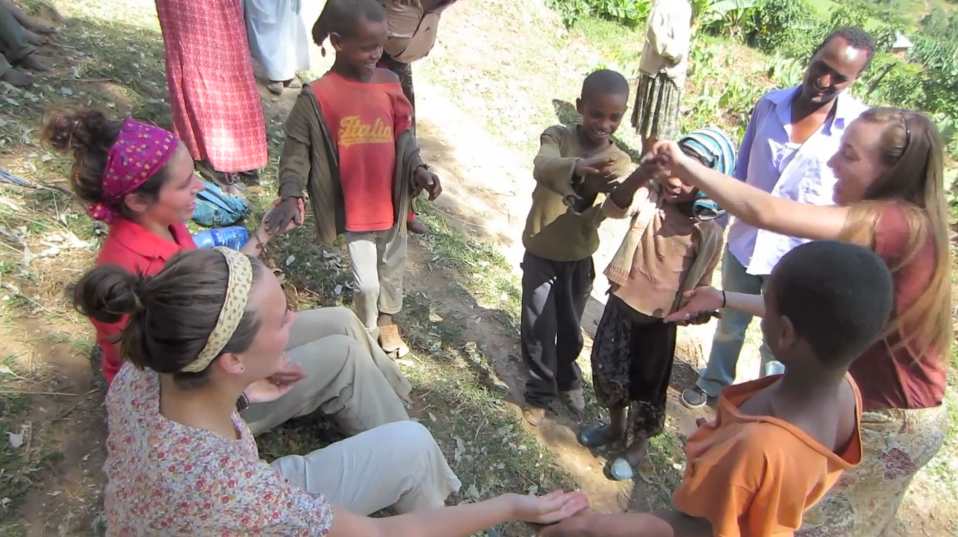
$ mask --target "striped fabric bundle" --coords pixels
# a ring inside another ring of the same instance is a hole
[[[737,146],[725,132],[713,127],[696,130],[682,138],[679,142],[680,147],[698,157],[702,163],[723,174],[730,175],[734,173],[736,162]],[[698,197],[693,206],[693,213],[699,221],[711,220],[722,216],[726,213],[716,202],[708,198],[705,192],[699,191]]]

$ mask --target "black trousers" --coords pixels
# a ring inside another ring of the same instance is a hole
[[[522,265],[522,304],[520,330],[522,357],[528,371],[525,393],[526,402],[533,407],[548,408],[559,392],[579,389],[581,385],[581,371],[576,361],[583,347],[583,339],[580,324],[595,276],[592,257],[577,261],[565,262],[545,260],[526,251]]]

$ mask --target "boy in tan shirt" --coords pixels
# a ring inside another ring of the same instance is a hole
[[[537,183],[523,236],[523,244],[526,249],[522,264],[521,351],[528,373],[526,386],[524,415],[531,424],[538,425],[556,397],[579,414],[584,410],[579,368],[575,362],[583,346],[580,324],[595,275],[592,257],[599,245],[597,229],[605,217],[601,207],[604,195],[614,184],[614,180],[627,174],[631,167],[630,157],[610,140],[626,112],[629,90],[628,83],[620,73],[599,69],[584,80],[581,97],[577,101],[577,110],[582,116],[581,125],[548,127],[541,137],[541,147],[534,161],[534,177]]]

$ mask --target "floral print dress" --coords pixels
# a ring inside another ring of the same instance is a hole
[[[139,370],[126,363],[115,377],[107,396],[109,434],[107,442],[108,454],[104,469],[108,479],[105,494],[108,535],[185,535],[226,536],[237,535],[326,536],[332,523],[331,508],[323,497],[288,485],[281,474],[259,458],[253,435],[236,412],[232,416],[237,439],[226,438],[212,432],[191,428],[167,419],[159,413],[159,379],[156,372]]]

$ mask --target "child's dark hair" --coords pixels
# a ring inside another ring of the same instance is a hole
[[[834,241],[816,241],[799,246],[783,256],[773,271],[767,291],[774,301],[779,313],[790,320],[799,336],[806,340],[822,363],[834,367],[846,367],[880,337],[891,316],[893,305],[893,283],[889,270],[883,260],[872,251],[856,245]]]
[[[866,52],[866,61],[862,68],[862,73],[866,70],[870,64],[875,54],[875,45],[871,36],[863,29],[859,27],[844,27],[836,30],[829,34],[817,48],[812,53],[813,57],[830,42],[834,39],[840,37],[847,41],[852,48]]]
[[[312,27],[312,35],[314,42],[321,47],[330,34],[335,33],[342,38],[349,38],[355,35],[360,18],[365,18],[372,22],[383,22],[386,17],[385,10],[377,0],[328,0],[317,20]]]
[[[606,69],[600,69],[589,74],[585,79],[582,87],[581,98],[586,99],[601,95],[628,95],[630,90],[627,80],[618,72]]]
[[[184,388],[201,386],[209,380],[209,368],[197,373],[180,372],[198,358],[215,326],[226,296],[229,269],[224,256],[212,249],[184,251],[171,258],[162,271],[152,278],[137,275],[115,265],[105,265],[89,270],[73,288],[73,304],[80,313],[103,323],[118,323],[124,315],[129,315],[127,324],[118,339],[121,357],[141,369],[148,368],[159,373],[174,375],[174,380]],[[243,352],[251,346],[260,325],[253,312],[246,311],[223,352]],[[250,256],[255,284],[265,271],[263,264]]]
[[[45,124],[42,138],[56,149],[62,151],[72,151],[75,159],[70,179],[72,189],[81,201],[90,204],[102,201],[102,179],[109,152],[121,131],[124,121],[107,117],[103,112],[93,109],[59,112]],[[167,167],[166,164],[134,192],[151,204],[157,199],[159,192],[167,177]],[[124,203],[120,203],[115,209],[128,218],[131,216]]]

